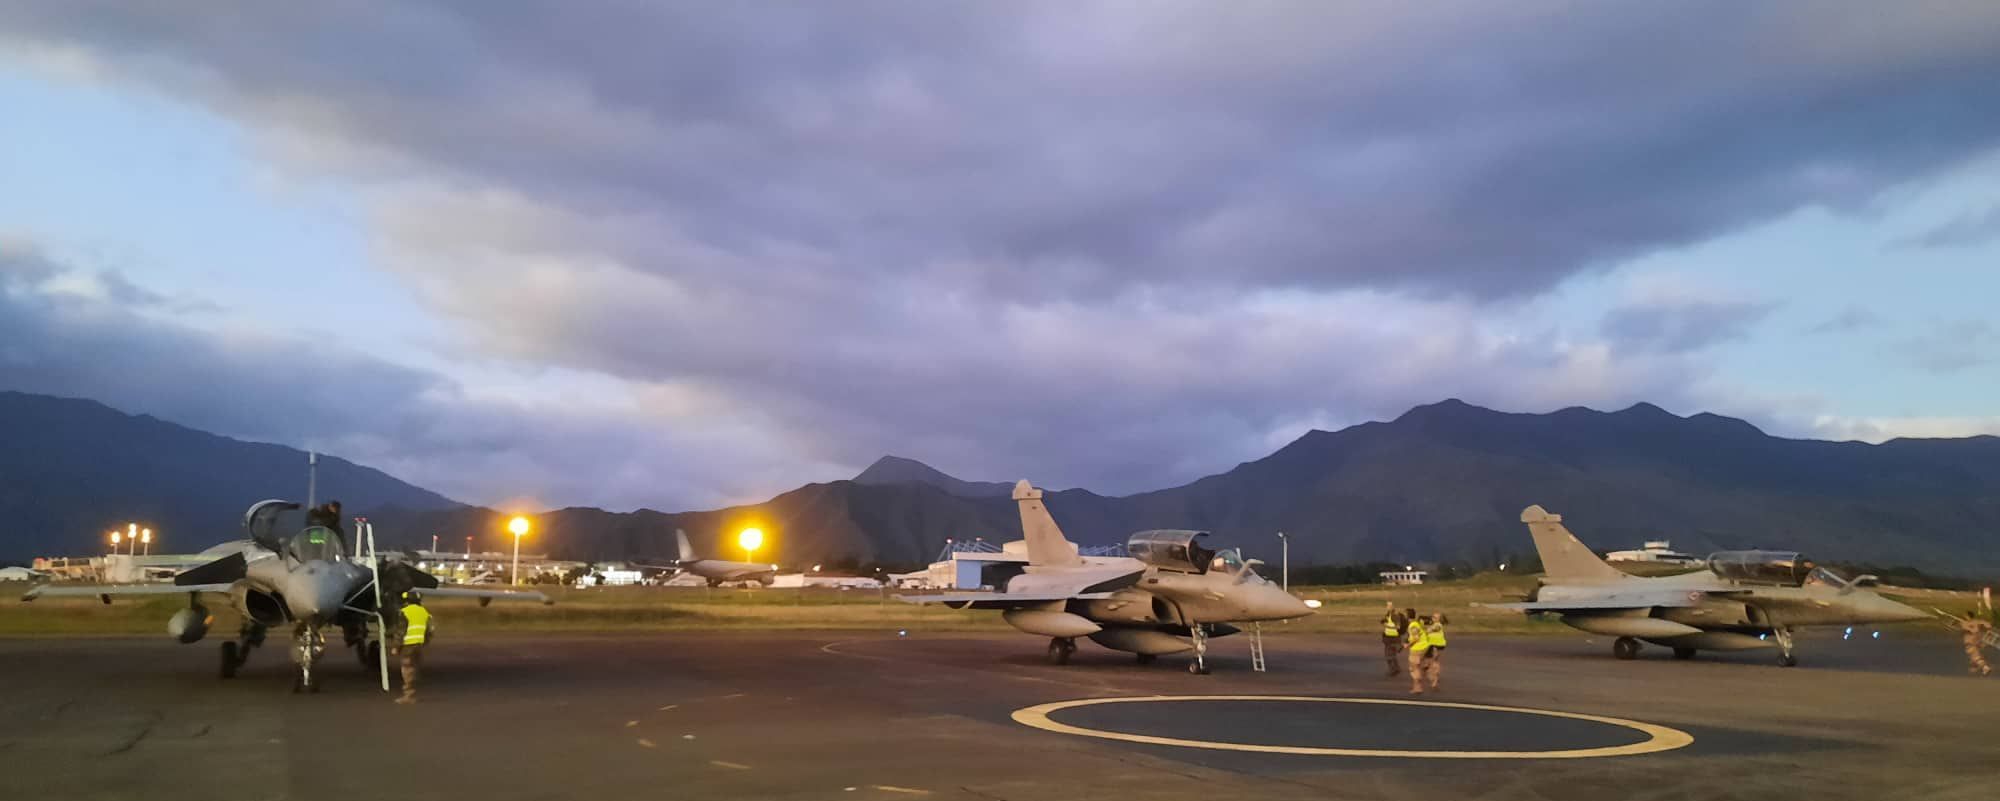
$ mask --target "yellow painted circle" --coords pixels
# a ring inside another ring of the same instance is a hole
[[[1395,699],[1258,695],[1205,695],[1201,696],[1149,696],[1082,699],[1043,704],[1014,711],[1011,718],[1024,725],[1059,733],[1147,744],[1219,750],[1315,756],[1384,757],[1440,759],[1568,759],[1623,756],[1662,752],[1685,747],[1693,742],[1693,736],[1674,728],[1619,718],[1540,709],[1462,703]],[[1281,701],[1421,706],[1534,715],[1587,721],[1636,730],[1649,736],[1640,743],[1596,748],[1538,751],[1479,751],[1339,748],[1267,745],[1183,739],[1079,727],[1054,721],[1050,713],[1072,708],[1115,703],[1155,703],[1182,701]]]

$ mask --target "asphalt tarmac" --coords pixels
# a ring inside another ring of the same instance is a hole
[[[234,681],[215,678],[216,642],[183,646],[161,639],[0,641],[0,798],[28,799],[748,799],[1666,799],[1989,799],[2000,797],[2000,678],[1968,678],[1956,642],[1934,636],[1803,640],[1801,668],[1779,669],[1763,654],[1675,661],[1657,648],[1638,661],[1613,661],[1603,638],[1454,636],[1441,690],[1421,700],[1528,711],[1341,701],[1235,699],[1094,703],[1046,712],[1052,727],[1190,741],[1198,748],[1052,731],[1017,723],[1017,711],[1054,702],[1153,695],[1250,696],[1409,700],[1407,681],[1384,678],[1378,642],[1366,637],[1269,637],[1269,673],[1251,673],[1244,639],[1217,640],[1213,676],[1190,676],[1177,658],[1147,666],[1084,643],[1068,667],[1045,663],[1042,642],[1024,635],[781,633],[481,637],[435,643],[419,705],[394,706],[344,650],[328,655],[323,693],[293,696],[283,650],[264,648]],[[1549,752],[1618,750],[1653,743],[1654,752],[1548,759]],[[1280,753],[1286,748],[1375,754]]]

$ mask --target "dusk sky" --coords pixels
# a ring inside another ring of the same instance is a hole
[[[0,3],[0,388],[83,397],[218,433],[333,452],[467,502],[678,510],[758,500],[803,483],[848,477],[889,452],[965,477],[1127,493],[1182,483],[1265,454],[1306,431],[1384,419],[1449,396],[1513,412],[1655,403],[1673,412],[1737,415],[1779,435],[1860,440],[2000,432],[2000,2],[1496,3],[842,2],[796,3]]]

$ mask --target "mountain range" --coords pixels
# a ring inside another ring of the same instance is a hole
[[[1395,420],[1308,433],[1270,455],[1181,486],[1114,498],[1075,488],[1048,493],[1047,505],[1073,539],[1089,544],[1115,543],[1145,528],[1199,528],[1275,563],[1279,530],[1288,533],[1294,563],[1456,561],[1487,565],[1532,550],[1517,514],[1530,503],[1561,513],[1587,544],[1604,551],[1662,538],[1689,552],[1756,547],[1803,550],[1819,559],[1905,565],[1961,575],[2000,575],[2000,438],[1900,439],[1878,444],[1778,438],[1740,420],[1705,413],[1682,417],[1644,403],[1611,413],[1575,407],[1544,414],[1503,413],[1451,400],[1414,408]],[[288,448],[227,439],[83,401],[0,392],[0,435],[11,445],[0,454],[0,558],[99,552],[104,530],[125,518],[142,518],[174,531],[203,532],[199,545],[235,536],[235,517],[251,500],[303,495],[305,454]],[[809,484],[750,506],[676,513],[569,508],[540,513],[527,550],[587,560],[670,558],[675,528],[685,529],[703,555],[740,556],[728,543],[742,526],[759,525],[772,536],[757,558],[796,565],[820,562],[919,563],[936,556],[947,538],[1014,539],[1020,534],[1008,482],[963,481],[912,459],[888,456],[849,480]],[[458,503],[365,467],[322,457],[321,493],[370,516],[385,543],[425,547],[434,533],[450,548],[474,535],[481,550],[507,547],[498,512]]]

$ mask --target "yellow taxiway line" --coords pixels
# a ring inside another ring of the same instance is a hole
[[[1199,696],[1143,696],[1081,699],[1043,704],[1014,711],[1012,718],[1023,725],[1059,733],[1146,744],[1218,750],[1315,756],[1379,757],[1440,759],[1569,759],[1625,756],[1662,752],[1684,747],[1694,742],[1690,734],[1668,727],[1620,718],[1540,709],[1448,702],[1393,699],[1262,695],[1203,695]],[[1066,709],[1114,703],[1158,703],[1186,701],[1299,702],[1421,706],[1543,716],[1586,721],[1635,730],[1647,735],[1649,739],[1633,744],[1593,748],[1537,751],[1491,751],[1335,748],[1324,747],[1268,745],[1184,739],[1087,728],[1053,721],[1050,714]]]

